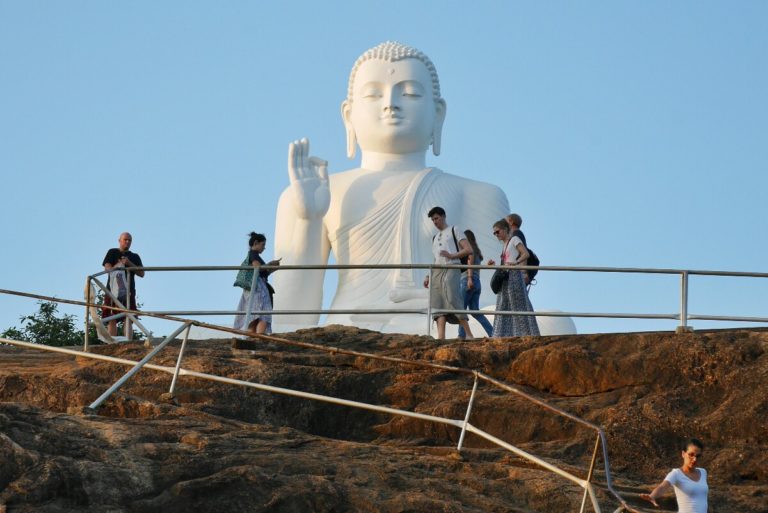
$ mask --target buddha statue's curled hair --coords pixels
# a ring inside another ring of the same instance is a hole
[[[430,74],[432,81],[432,87],[434,100],[437,101],[441,99],[439,81],[436,69],[434,65],[427,55],[417,49],[398,42],[390,41],[386,41],[366,51],[356,60],[350,73],[347,100],[351,102],[353,97],[354,80],[359,67],[365,62],[372,59],[376,59],[391,62],[395,62],[409,58],[413,58],[421,61],[426,67]]]

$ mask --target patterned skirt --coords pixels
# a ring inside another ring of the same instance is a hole
[[[514,270],[509,272],[509,277],[504,283],[502,289],[497,296],[496,311],[503,311],[534,312],[528,296],[522,271]],[[494,317],[493,332],[494,338],[534,335],[540,335],[535,316],[505,315],[497,315]]]
[[[253,294],[251,312],[267,311],[271,311],[273,307],[267,287],[264,279],[260,278],[256,280],[256,287],[254,291],[244,289],[238,304],[237,311],[247,311],[249,302]],[[271,333],[271,326],[272,316],[269,314],[256,314],[254,313],[251,318],[251,322],[259,320],[263,320],[267,322],[267,329],[266,333]],[[234,328],[240,330],[246,330],[249,328],[245,324],[245,315],[238,315],[235,317]]]

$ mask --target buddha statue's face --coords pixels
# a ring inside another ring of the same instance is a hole
[[[419,59],[407,58],[396,62],[373,59],[364,62],[357,71],[352,92],[352,101],[345,101],[342,107],[342,114],[348,130],[353,130],[358,144],[363,151],[401,154],[426,151],[432,141],[434,131],[440,129],[445,111],[445,103],[441,100],[435,101],[430,73]]]

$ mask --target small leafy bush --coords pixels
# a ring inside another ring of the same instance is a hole
[[[84,332],[75,328],[75,315],[63,314],[61,317],[57,316],[58,306],[55,302],[38,301],[39,309],[37,313],[20,318],[21,328],[12,327],[2,332],[0,336],[6,338],[53,346],[67,346],[83,344]]]

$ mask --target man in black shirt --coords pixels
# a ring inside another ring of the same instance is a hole
[[[104,269],[108,271],[116,267],[124,267],[128,269],[127,273],[130,281],[130,298],[127,303],[125,297],[120,297],[118,290],[113,290],[112,279],[109,280],[109,289],[128,309],[136,310],[136,299],[135,276],[144,277],[144,270],[130,270],[131,267],[142,267],[143,265],[140,256],[136,253],[129,251],[132,243],[132,237],[130,233],[125,232],[120,235],[118,240],[119,248],[111,248],[107,253],[102,263]],[[104,307],[102,310],[102,318],[106,317],[119,313],[107,307],[115,305],[111,297],[107,296],[104,299]],[[110,320],[108,323],[108,331],[111,336],[117,336],[117,320]],[[124,333],[129,340],[132,338],[132,322],[126,317]]]

